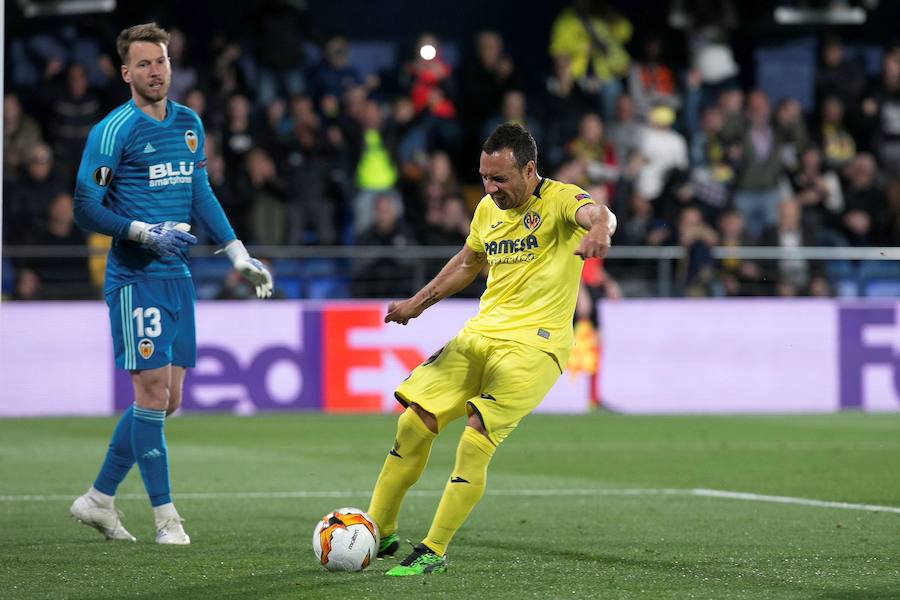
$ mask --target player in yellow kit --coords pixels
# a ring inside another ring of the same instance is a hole
[[[521,126],[509,123],[498,126],[483,144],[479,170],[487,194],[478,204],[466,243],[433,280],[410,299],[390,303],[385,321],[404,325],[437,302],[467,287],[486,263],[489,267],[487,287],[481,298],[479,311],[449,343],[416,369],[396,390],[395,395],[406,408],[399,418],[396,438],[376,483],[368,512],[378,524],[381,535],[380,556],[393,555],[398,548],[397,517],[404,495],[424,470],[434,438],[450,421],[467,415],[467,424],[457,449],[456,462],[427,536],[401,563],[386,574],[401,576],[447,571],[446,547],[485,490],[487,466],[495,450],[524,417],[538,405],[562,372],[573,343],[573,319],[583,259],[606,255],[617,220],[607,208],[596,204],[582,188],[541,177],[537,170],[537,148],[531,135]]]

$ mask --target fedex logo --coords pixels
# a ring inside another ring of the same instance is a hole
[[[180,161],[177,168],[173,166],[173,162],[160,163],[149,166],[148,178],[150,187],[157,187],[176,184],[186,184],[191,183],[191,176],[194,171],[194,163],[189,161]]]
[[[873,305],[864,307],[839,308],[839,321],[840,348],[839,357],[840,389],[840,408],[863,408],[872,409],[896,409],[900,391],[900,335],[897,328],[896,306]]]
[[[198,342],[196,367],[188,370],[184,382],[183,407],[188,411],[212,410],[251,413],[256,411],[323,410],[330,412],[379,412],[398,409],[400,405],[393,400],[393,390],[407,374],[427,357],[425,350],[385,336],[392,329],[383,323],[384,306],[380,303],[352,304],[334,303],[307,309],[293,303],[293,308],[256,311],[254,326],[234,335],[235,313],[243,308],[212,303],[198,306]],[[128,372],[116,371],[115,402],[118,409],[127,408],[134,398]],[[205,340],[203,332],[210,332]]]

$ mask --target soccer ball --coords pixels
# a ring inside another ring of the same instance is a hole
[[[357,508],[347,507],[338,509],[326,515],[318,521],[314,529],[312,542],[315,554],[324,568],[330,571],[360,571],[366,568],[376,556],[380,538],[376,523],[365,512]]]

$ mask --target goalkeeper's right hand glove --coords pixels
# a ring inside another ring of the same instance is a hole
[[[198,242],[197,238],[189,233],[190,225],[180,222],[170,221],[154,224],[149,224],[139,221],[133,221],[130,226],[128,237],[161,256],[170,256]]]

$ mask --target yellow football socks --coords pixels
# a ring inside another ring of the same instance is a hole
[[[395,532],[397,528],[397,518],[402,501],[409,487],[418,480],[427,463],[433,441],[437,434],[429,430],[418,415],[413,410],[408,408],[400,415],[394,445],[386,459],[382,470],[375,485],[372,498],[367,513],[378,523],[381,538]]]
[[[439,555],[443,555],[452,537],[468,516],[472,509],[484,493],[486,482],[487,467],[494,453],[496,447],[483,435],[476,430],[467,426],[464,431],[457,449],[456,462],[449,481],[446,486],[429,532],[423,543]]]

